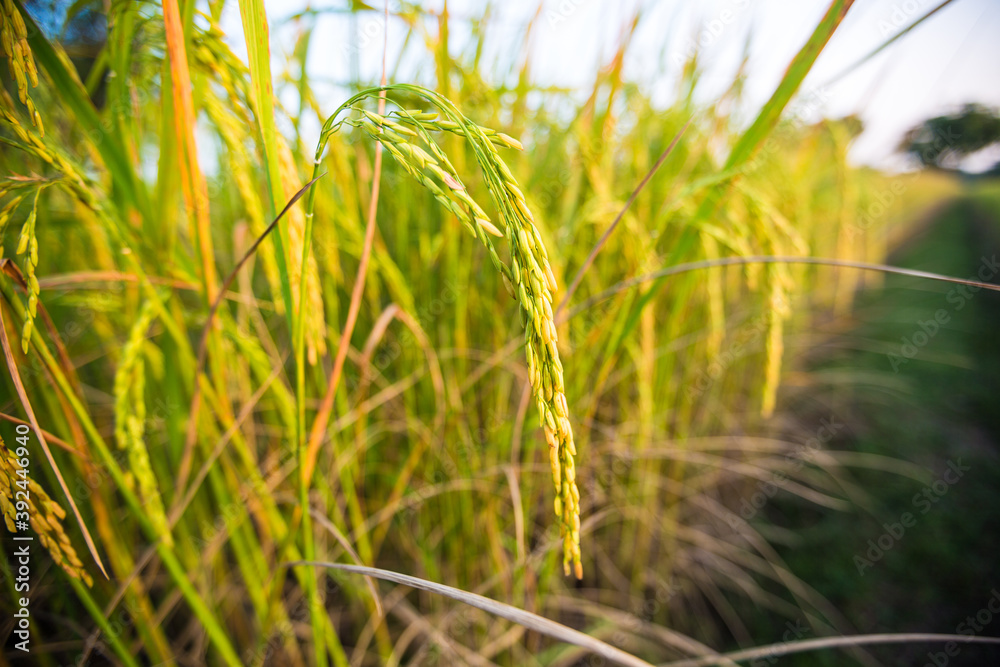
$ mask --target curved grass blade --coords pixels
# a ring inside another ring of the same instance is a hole
[[[573,308],[569,313],[557,318],[557,325],[604,300],[640,284],[654,280],[659,281],[671,276],[704,269],[738,265],[779,263],[788,264],[805,264],[857,269],[900,275],[945,282],[990,290],[1000,292],[1000,284],[990,283],[958,278],[935,273],[893,266],[827,258],[811,257],[757,256],[740,256],[690,262],[669,267],[624,281],[607,289]]]
[[[955,0],[944,0],[944,1],[905,28],[901,30],[881,45],[858,60],[854,62],[826,82],[823,87],[830,86],[849,74],[873,58],[885,49],[921,24],[942,9]]]
[[[216,280],[209,213],[209,200],[205,177],[199,166],[197,146],[195,142],[196,118],[182,16],[177,0],[163,0],[163,15],[169,66],[171,74],[171,91],[174,108],[173,118],[178,145],[180,176],[185,203],[191,214],[191,233],[197,252],[206,301],[215,298]]]
[[[528,629],[576,646],[587,649],[611,662],[629,667],[653,667],[648,662],[577,630],[528,611],[473,593],[408,575],[376,568],[328,562],[308,561],[285,562],[285,566],[308,565],[336,569],[377,578],[445,596],[508,620]]]
[[[278,203],[284,198],[282,185],[274,105],[274,98],[270,60],[269,29],[263,0],[240,0],[239,5],[248,54],[248,63],[251,75],[252,101],[261,139],[265,163],[264,168],[268,183],[268,189],[266,201],[270,203],[272,213],[277,210]],[[294,308],[283,232],[279,229],[276,239],[277,250],[276,255],[288,327],[290,331],[294,330],[293,312]]]
[[[922,633],[892,633],[818,638],[791,642],[785,642],[743,650],[717,656],[710,656],[667,663],[661,667],[706,667],[724,664],[728,661],[745,661],[766,658],[771,659],[779,656],[831,648],[881,644],[899,644],[917,642],[953,642],[967,644],[972,643],[1000,645],[1000,637],[971,637],[967,635]]]

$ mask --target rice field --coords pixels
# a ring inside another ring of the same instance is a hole
[[[794,407],[800,388],[819,375],[800,342],[823,331],[834,340],[853,324],[860,296],[882,288],[898,247],[921,230],[929,209],[968,191],[956,178],[929,170],[897,175],[851,164],[847,152],[862,129],[856,117],[805,121],[797,112],[806,76],[853,6],[851,0],[832,0],[762,107],[741,119],[747,62],[713,104],[701,103],[699,53],[689,53],[668,107],[623,73],[627,32],[581,101],[568,91],[532,85],[528,66],[487,79],[475,57],[491,40],[489,18],[471,22],[411,3],[383,8],[350,2],[349,19],[393,17],[419,43],[432,87],[398,80],[387,62],[380,81],[352,80],[348,97],[330,100],[305,67],[311,42],[330,38],[308,11],[277,22],[260,1],[73,4],[71,13],[106,26],[105,38],[85,56],[41,22],[40,7],[0,0],[4,86],[0,93],[0,334],[5,360],[0,377],[0,504],[6,524],[2,564],[4,664],[219,665],[757,665],[812,639],[835,664],[879,664],[842,608],[788,566],[781,547],[793,530],[768,520],[769,506],[835,514],[866,506],[865,492],[889,479],[927,476],[900,452],[849,456],[848,430]],[[296,46],[285,54],[270,39],[277,26],[295,26]],[[32,537],[29,575],[19,578],[18,538]],[[759,630],[764,618],[795,623],[795,637]],[[977,193],[995,225],[997,192],[980,186]],[[450,36],[461,22],[472,37],[462,50]],[[223,30],[223,11],[239,16],[241,30]]]

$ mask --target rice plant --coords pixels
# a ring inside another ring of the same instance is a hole
[[[319,10],[289,19],[299,41],[280,71],[273,70],[269,20],[261,1],[106,5],[107,38],[85,73],[18,0],[1,0],[0,25],[11,74],[0,94],[1,329],[7,361],[0,385],[3,449],[0,501],[8,529],[15,533],[17,484],[31,488],[31,528],[56,565],[33,595],[32,635],[54,661],[100,659],[115,664],[576,664],[590,654],[633,665],[710,656],[714,664],[734,664],[711,647],[750,640],[729,595],[786,615],[802,614],[818,635],[851,632],[834,607],[785,569],[763,531],[733,522],[732,504],[769,474],[784,474],[789,491],[815,505],[839,510],[863,495],[833,450],[802,459],[791,437],[808,429],[787,419],[780,439],[768,419],[780,413],[786,337],[809,328],[809,313],[847,313],[856,289],[878,279],[856,267],[885,262],[888,235],[912,219],[899,203],[871,228],[854,217],[886,187],[887,176],[848,164],[847,151],[857,128],[851,118],[803,124],[782,116],[852,2],[833,0],[758,117],[745,130],[727,114],[742,98],[738,77],[722,105],[696,105],[697,55],[688,61],[675,102],[664,110],[621,74],[627,39],[581,105],[562,91],[534,89],[526,75],[507,92],[484,82],[474,56],[452,54],[448,26],[460,19],[403,4],[409,39],[434,22],[426,56],[437,72],[435,89],[403,82],[361,82],[338,108],[306,74],[309,42],[323,37]],[[951,191],[950,181],[921,174],[919,190],[930,200]],[[240,12],[243,36],[222,33],[222,11]],[[789,261],[811,256],[854,264],[852,269]],[[489,39],[486,19],[470,31],[477,50]],[[694,262],[707,268],[668,276],[655,271]],[[235,54],[230,39],[246,41],[247,62]],[[4,602],[16,601],[7,564]],[[302,138],[312,123],[319,128],[317,145]]]

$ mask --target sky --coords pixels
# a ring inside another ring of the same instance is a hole
[[[788,64],[825,13],[829,0],[544,0],[539,10],[539,0],[507,0],[492,3],[489,38],[483,60],[486,80],[515,69],[530,55],[533,83],[573,89],[583,99],[601,65],[607,63],[638,11],[641,16],[625,63],[625,77],[641,84],[660,106],[670,104],[682,60],[698,42],[705,71],[698,97],[707,104],[728,86],[749,40],[749,69],[746,90],[746,123],[770,96]],[[831,84],[827,82],[939,4],[942,0],[857,0],[802,85],[800,103],[829,118],[858,113],[867,128],[852,148],[851,161],[899,171],[914,166],[895,150],[904,132],[924,119],[952,112],[971,101],[1000,108],[1000,0],[955,0],[873,59]],[[272,50],[277,65],[291,50],[297,27],[292,17],[304,9],[332,10],[319,13],[307,68],[313,80],[327,83],[333,111],[346,91],[338,85],[350,79],[354,66],[365,80],[378,81],[385,33],[381,11],[364,12],[352,19],[341,11],[348,1],[269,0],[265,2],[272,27]],[[454,53],[461,51],[469,33],[467,19],[481,17],[488,3],[483,0],[448,0]],[[420,69],[426,62],[427,45],[419,38],[410,42],[396,79],[433,84],[432,74]],[[406,30],[402,20],[389,16],[387,53],[390,69],[399,58]],[[232,2],[222,20],[237,52],[245,53],[237,7]],[[971,170],[986,168],[1000,158],[998,149],[964,165]],[[445,0],[423,0],[422,7],[440,11]],[[539,11],[530,39],[525,42],[525,27]],[[390,0],[390,14],[399,9],[398,0]],[[437,27],[428,20],[427,31],[433,35]],[[371,5],[381,7],[379,0],[368,0]]]

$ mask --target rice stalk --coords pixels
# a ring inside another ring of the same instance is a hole
[[[766,299],[767,327],[765,341],[765,364],[764,381],[762,387],[761,414],[765,419],[773,415],[780,378],[784,345],[784,323],[791,313],[787,293],[794,283],[791,279],[787,265],[777,264],[768,264],[765,268],[764,278]]]
[[[206,301],[210,302],[214,299],[217,287],[207,187],[204,176],[198,164],[198,154],[195,139],[196,114],[192,92],[192,86],[180,7],[177,0],[163,0],[163,18],[167,46],[177,150],[179,154],[180,177],[185,204],[190,220],[190,235],[194,243],[199,265],[200,276]]]
[[[309,365],[315,365],[321,356],[326,354],[326,330],[325,313],[316,258],[311,254],[305,266],[300,262],[291,262],[289,279],[293,298],[293,312],[301,313],[305,348]],[[306,218],[301,208],[293,207],[288,212],[288,251],[291,258],[302,257],[306,230]],[[279,141],[279,152],[281,159],[281,171],[286,200],[294,197],[298,188],[294,185],[300,181],[291,151],[284,141]],[[299,304],[303,294],[305,298],[305,304]]]
[[[275,120],[274,101],[270,61],[269,30],[263,4],[260,0],[240,0],[239,5],[249,57],[249,69],[251,77],[251,99],[258,128],[268,187],[266,191],[269,208],[265,208],[272,216],[277,213],[284,194],[280,164],[280,157]],[[290,306],[293,302],[289,276],[286,231],[280,224],[276,230],[274,240],[276,248],[275,253],[281,285],[281,296],[284,303],[289,305],[285,311],[289,330],[294,330],[294,311]]]

